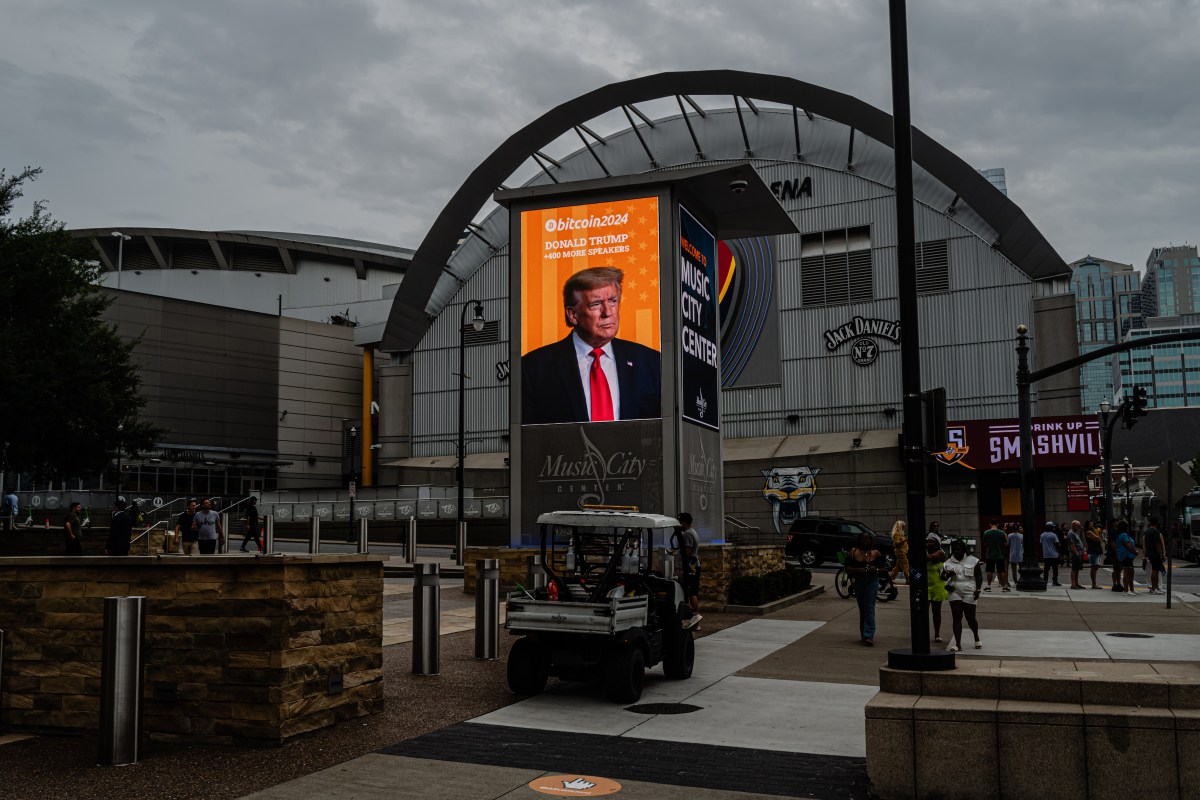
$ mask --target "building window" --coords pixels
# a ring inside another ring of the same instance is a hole
[[[870,230],[868,226],[804,235],[801,240],[801,283],[802,305],[807,307],[866,302],[874,300],[873,274]]]

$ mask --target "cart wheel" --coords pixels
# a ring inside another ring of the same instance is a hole
[[[645,675],[645,659],[641,649],[635,646],[625,646],[610,653],[605,662],[604,685],[606,696],[613,703],[629,703],[637,701],[642,693]]]
[[[543,659],[542,648],[527,638],[521,638],[515,642],[510,651],[507,664],[507,679],[509,687],[514,693],[522,695],[538,695],[544,690],[548,676]]]
[[[664,655],[663,667],[665,675],[672,679],[682,680],[690,677],[693,670],[695,654],[695,645],[692,631],[690,629],[680,631],[672,636],[667,644],[667,651]]]

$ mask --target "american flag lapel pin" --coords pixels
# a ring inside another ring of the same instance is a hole
[[[631,361],[627,361],[626,364],[631,367],[633,366],[633,362]]]

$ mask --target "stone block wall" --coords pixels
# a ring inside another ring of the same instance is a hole
[[[701,578],[700,597],[701,605],[708,608],[722,608],[727,602],[728,588],[733,578],[744,575],[759,575],[784,568],[782,545],[701,545]],[[526,583],[527,557],[538,552],[536,548],[468,547],[464,566],[464,592],[474,594],[476,582],[476,559],[497,559],[500,563],[500,579],[502,592],[512,590],[517,582]]]
[[[1200,741],[1200,669],[1193,662],[1143,663],[1079,662],[1001,661],[963,658],[955,670],[944,672],[912,672],[880,669],[880,690],[865,707],[867,767],[873,795],[883,800],[938,797],[946,800],[1037,797],[1046,800],[1123,797],[1131,793],[1160,800],[1200,797],[1200,761],[1194,756]]]
[[[378,712],[382,707],[382,556],[201,557],[55,558],[0,559],[0,628],[6,631],[0,718],[6,731],[65,733],[96,730],[99,724],[104,597],[142,594],[146,599],[144,729],[152,739],[223,744],[275,745],[339,721]],[[330,678],[341,679],[341,691],[331,691]]]

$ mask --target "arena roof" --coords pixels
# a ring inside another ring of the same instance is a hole
[[[665,73],[612,84],[561,104],[511,136],[476,168],[448,202],[413,255],[402,292],[397,293],[386,325],[359,329],[359,344],[377,344],[388,351],[412,351],[437,315],[483,263],[508,242],[508,212],[498,208],[479,224],[472,222],[499,188],[531,160],[542,170],[527,185],[583,180],[728,160],[768,163],[793,162],[852,174],[890,187],[894,185],[893,120],[888,114],[853,97],[787,77],[726,70]],[[982,238],[1033,280],[1069,274],[1069,268],[1024,213],[971,166],[914,127],[913,132],[914,189],[917,202],[939,209]],[[588,123],[615,110],[623,113],[630,125],[608,136],[597,135]],[[653,120],[635,105],[673,97],[681,113]],[[576,135],[583,146],[566,158],[554,159],[543,150],[566,134]],[[733,99],[730,109],[705,109],[692,96],[715,95]]]
[[[296,259],[305,257],[353,266],[360,279],[370,269],[404,274],[408,268],[413,251],[405,248],[341,238],[315,235],[252,231],[200,231],[184,229],[131,227],[112,227],[70,230],[73,236],[90,240],[105,270],[117,271],[118,239],[111,234],[116,230],[131,237],[121,254],[123,270],[170,269],[202,269],[289,273],[294,275]]]

